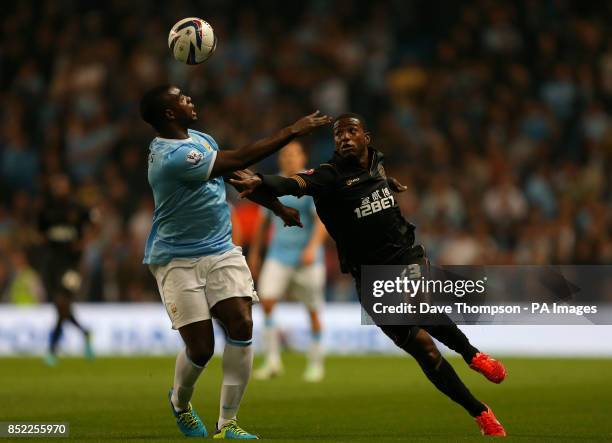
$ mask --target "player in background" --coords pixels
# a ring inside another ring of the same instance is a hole
[[[49,299],[53,301],[57,315],[56,324],[50,336],[49,350],[45,358],[45,363],[50,366],[57,365],[57,347],[62,334],[63,326],[66,321],[77,327],[84,337],[84,353],[87,358],[93,359],[94,355],[91,343],[91,333],[76,318],[72,309],[72,298],[78,291],[81,285],[80,262],[83,245],[83,237],[84,231],[90,220],[88,210],[72,200],[70,180],[67,175],[57,174],[49,177],[49,194],[45,197],[43,208],[38,217],[38,224],[44,243],[42,249],[41,277]]]
[[[253,189],[263,188],[277,195],[313,196],[318,213],[331,237],[335,240],[342,271],[352,274],[359,292],[361,288],[361,265],[399,265],[418,264],[424,271],[429,265],[422,246],[414,244],[414,227],[404,219],[391,191],[402,192],[407,188],[385,173],[382,153],[370,146],[371,139],[363,118],[356,114],[343,114],[336,119],[333,126],[335,153],[331,160],[306,173],[299,173],[289,178],[257,175],[247,172],[237,174],[241,179],[232,179],[233,184],[247,188],[241,195],[246,195]],[[433,340],[432,336],[460,354],[471,368],[481,373],[490,381],[498,384],[505,379],[506,371],[502,364],[474,347],[460,329],[445,314],[438,317],[445,324],[431,325],[377,325],[400,348],[415,358],[428,378],[440,391],[459,404],[473,417],[484,435],[505,436],[506,432],[489,407],[475,398],[463,383],[447,360],[443,358]]]
[[[177,356],[173,386],[169,393],[169,402],[179,428],[185,436],[207,436],[207,430],[190,403],[195,384],[214,352],[213,317],[224,327],[226,338],[222,365],[223,373],[218,419],[214,439],[257,439],[255,435],[248,433],[238,426],[236,418],[252,369],[252,325],[251,306],[257,299],[250,272],[240,248],[232,243],[231,235],[232,229],[223,176],[246,167],[277,151],[292,140],[330,122],[329,117],[312,114],[270,136],[238,149],[221,152],[211,135],[188,128],[198,119],[192,100],[176,86],[162,84],[143,95],[140,106],[142,118],[156,130],[157,136],[149,145],[148,177],[155,203],[152,228],[145,246],[144,263],[148,265],[157,282],[161,297],[174,328],[178,330],[186,346]],[[300,225],[298,212],[284,206],[274,197],[262,193],[251,199],[269,208],[289,226]]]
[[[324,376],[322,334],[319,312],[323,303],[325,279],[325,273],[323,243],[326,237],[325,228],[317,216],[313,199],[309,197],[282,196],[280,202],[300,211],[303,230],[296,227],[284,228],[277,218],[273,219],[267,211],[249,250],[248,263],[255,276],[259,275],[257,292],[265,315],[264,334],[264,344],[265,360],[262,366],[254,372],[255,379],[267,379],[281,374],[283,370],[280,352],[280,341],[279,332],[274,323],[273,310],[279,298],[286,294],[303,302],[308,310],[311,328],[311,341],[306,369],[303,376],[305,381],[314,382],[321,381]],[[289,177],[304,170],[306,165],[306,155],[300,142],[294,140],[279,152],[278,160],[281,176]],[[273,223],[273,231],[264,262],[260,273],[261,251],[270,223]]]

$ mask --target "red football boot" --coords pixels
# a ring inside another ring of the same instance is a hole
[[[482,434],[486,436],[493,436],[504,437],[507,435],[504,428],[501,424],[496,418],[492,410],[487,406],[487,410],[482,412],[479,416],[475,417],[476,422],[480,428]]]
[[[502,363],[494,359],[487,354],[480,352],[473,357],[470,367],[476,371],[481,373],[491,382],[499,384],[506,378],[506,369]]]

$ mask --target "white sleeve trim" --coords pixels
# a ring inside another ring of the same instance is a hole
[[[212,171],[212,169],[216,159],[218,151],[213,150],[211,153],[212,157],[212,158],[210,161],[209,166],[206,173],[204,180],[208,180]]]

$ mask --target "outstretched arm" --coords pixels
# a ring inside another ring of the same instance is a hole
[[[253,190],[245,197],[252,201],[271,210],[275,215],[279,217],[285,222],[285,226],[297,226],[302,227],[300,219],[299,212],[293,208],[285,206],[270,192],[264,188],[258,188]],[[242,194],[246,189],[237,179],[244,175],[255,176],[253,172],[249,170],[244,170],[240,171],[236,171],[225,176],[225,179],[237,189]]]
[[[236,175],[230,182],[236,186],[243,187],[240,196],[244,198],[256,189],[260,187],[268,191],[273,195],[277,196],[286,195],[293,195],[299,197],[305,195],[309,195],[318,198],[324,198],[328,197],[334,193],[337,187],[337,175],[332,165],[325,163],[316,168],[296,174],[288,178],[272,175],[253,174],[248,171],[239,171]]]
[[[286,178],[281,176],[254,174],[250,171],[237,171],[229,181],[233,185],[240,191],[240,197],[245,198],[249,198],[252,194],[260,190],[264,189],[274,196],[290,195],[301,196],[300,188],[296,180],[292,178]]]
[[[331,118],[316,111],[316,112],[302,118],[293,124],[287,127],[282,129],[272,136],[262,139],[238,149],[218,152],[210,174],[211,178],[225,175],[225,174],[245,168],[276,152],[295,138],[307,134],[316,128],[331,123]]]

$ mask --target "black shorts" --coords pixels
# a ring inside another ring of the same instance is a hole
[[[80,285],[80,276],[78,272],[79,261],[77,256],[55,253],[52,251],[46,251],[41,270],[41,278],[47,294],[47,298],[51,300],[60,295],[68,297],[72,297],[76,292]]]
[[[411,265],[418,264],[422,274],[425,275],[429,272],[429,262],[424,249],[421,245],[416,245],[402,253],[385,265]],[[384,325],[376,324],[394,343],[400,347],[404,346],[414,339],[416,335],[421,328],[417,325]],[[361,302],[361,273],[359,269],[354,269],[351,273],[355,280],[358,295]]]

